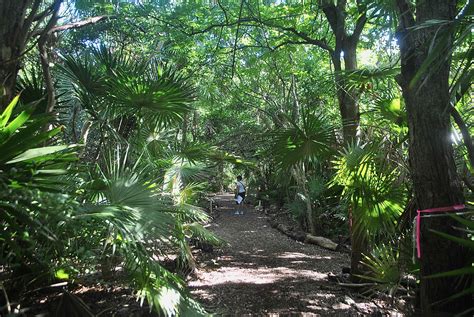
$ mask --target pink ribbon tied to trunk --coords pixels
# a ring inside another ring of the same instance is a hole
[[[463,204],[459,204],[457,205],[456,205],[445,207],[432,208],[428,209],[421,210],[417,210],[416,229],[416,236],[417,258],[421,258],[420,234],[421,218],[421,214],[424,213],[444,212],[457,211],[465,209],[465,205]]]

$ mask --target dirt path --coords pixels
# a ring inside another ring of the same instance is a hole
[[[197,272],[197,278],[189,282],[192,293],[212,312],[219,316],[320,316],[355,316],[367,315],[382,316],[380,310],[374,302],[358,298],[329,279],[328,274],[339,274],[342,267],[350,265],[348,255],[323,249],[316,246],[303,244],[286,237],[269,225],[264,215],[249,207],[244,215],[234,215],[233,196],[229,194],[218,196],[218,217],[209,229],[227,241],[230,245],[209,255],[205,258]]]

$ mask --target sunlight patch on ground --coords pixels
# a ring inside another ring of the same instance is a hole
[[[315,294],[317,297],[321,297],[327,299],[331,298],[335,298],[336,297],[335,294],[325,293],[317,293]]]
[[[325,259],[329,260],[333,258],[329,256],[311,256],[303,253],[295,252],[285,252],[280,255],[276,257],[282,259],[318,259],[320,260]]]
[[[300,260],[296,260],[294,261],[290,261],[291,264],[304,264],[307,262],[305,261]]]
[[[326,278],[327,274],[316,272],[318,271],[306,270],[298,270],[285,267],[267,268],[263,267],[255,268],[221,267],[218,271],[202,272],[199,280],[191,282],[189,286],[193,287],[206,286],[230,283],[261,284],[270,284],[282,279],[295,279],[302,278],[310,280],[321,280]]]
[[[211,301],[217,298],[217,294],[213,294],[208,292],[209,291],[203,290],[193,290],[192,293],[202,299]]]
[[[268,257],[269,256],[263,255],[254,254],[250,254],[247,252],[240,252],[241,254],[249,256],[253,258],[267,259]]]

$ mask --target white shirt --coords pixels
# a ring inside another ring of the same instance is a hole
[[[236,185],[238,189],[238,193],[242,193],[246,191],[245,188],[245,187],[241,181],[237,181],[236,184]]]

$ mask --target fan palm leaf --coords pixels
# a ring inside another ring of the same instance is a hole
[[[173,316],[190,305],[199,311],[203,311],[190,298],[185,290],[183,281],[175,275],[171,274],[152,259],[155,252],[163,256],[171,249],[181,254],[180,258],[188,264],[192,264],[194,260],[186,239],[187,232],[194,234],[187,227],[189,221],[202,221],[207,220],[207,215],[197,208],[186,204],[175,205],[173,201],[155,185],[155,181],[149,179],[147,169],[140,167],[140,158],[132,164],[129,150],[118,148],[107,156],[97,174],[101,179],[90,184],[86,189],[88,199],[96,203],[84,206],[81,213],[75,216],[76,219],[95,219],[108,226],[106,231],[108,236],[104,241],[124,257],[127,271],[138,291],[138,296],[160,310],[166,315]],[[171,301],[167,296],[174,298],[177,302]],[[214,237],[209,232],[208,237]]]
[[[102,47],[80,57],[72,56],[67,56],[63,58],[64,63],[61,67],[60,90],[71,92],[70,97],[79,101],[84,108],[97,112],[106,113],[110,116],[115,117],[122,115],[138,115],[157,122],[161,125],[166,126],[181,121],[184,115],[192,110],[191,103],[194,99],[194,89],[182,74],[165,64],[152,60],[143,61],[139,59],[120,55],[106,48]]]
[[[337,171],[331,183],[343,186],[343,196],[351,205],[355,221],[353,225],[354,234],[364,236],[375,238],[381,234],[388,234],[395,231],[396,220],[403,210],[404,205],[406,198],[406,193],[403,187],[399,186],[398,181],[398,171],[392,167],[382,164],[383,158],[380,157],[380,144],[376,144],[370,145],[358,145],[354,144],[350,145],[342,151],[338,159],[334,162]]]
[[[272,141],[273,145],[270,150],[276,161],[284,168],[291,167],[303,162],[313,162],[320,161],[328,157],[332,152],[331,144],[335,141],[334,128],[328,123],[329,121],[324,116],[313,113],[309,113],[303,116],[302,123],[299,125],[288,118],[289,127],[279,129],[271,133]]]
[[[433,39],[433,44],[430,48],[429,54],[421,66],[409,85],[415,85],[417,81],[424,77],[430,76],[447,57],[453,55],[454,50],[462,47],[465,43],[469,43],[468,52],[472,52],[472,34],[474,10],[474,3],[471,1],[467,1],[456,18],[452,21],[436,20],[429,20],[414,27],[411,31],[416,31],[425,28],[437,28],[439,31]],[[472,53],[468,53],[466,57],[468,58],[468,64],[472,63]],[[466,68],[461,74],[466,73],[470,68]],[[454,36],[454,42],[451,41]],[[472,72],[469,73],[472,77]]]

